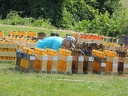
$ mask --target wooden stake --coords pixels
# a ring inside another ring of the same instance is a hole
[[[42,59],[42,73],[47,73],[47,66],[48,56],[46,55],[47,56],[43,56]]]
[[[52,70],[51,73],[57,73],[57,66],[58,60],[58,56],[53,56],[52,66]]]
[[[79,56],[78,59],[78,72],[76,73],[80,74],[83,74],[83,65],[84,57],[83,56]]]
[[[66,67],[66,71],[65,74],[72,74],[72,56],[68,56],[67,59]]]
[[[128,57],[124,58],[124,73],[127,74],[128,74]]]

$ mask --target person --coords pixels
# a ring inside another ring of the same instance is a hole
[[[51,36],[59,36],[59,34],[55,32],[51,32],[50,35]]]
[[[39,32],[37,35],[37,38],[40,39],[44,39],[46,36],[47,35],[43,32]]]
[[[35,47],[35,48],[39,48],[44,49],[48,48],[58,51],[59,48],[71,49],[72,47],[75,48],[75,45],[76,41],[74,37],[72,36],[68,36],[65,38],[60,37],[56,36],[50,36],[52,37],[48,37],[44,39],[38,41]]]
[[[39,32],[38,34],[37,32],[37,37],[32,37],[32,40],[36,40],[37,41],[41,39],[44,39],[46,36],[47,35],[43,32]]]

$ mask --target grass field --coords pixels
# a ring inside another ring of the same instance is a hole
[[[124,7],[128,9],[128,0],[121,0],[122,3]]]
[[[66,34],[73,34],[71,33],[75,31],[63,30],[59,30],[51,29],[47,29],[39,27],[34,27],[24,26],[20,26],[6,25],[0,25],[0,30],[3,31],[4,31],[5,35],[8,35],[9,31],[18,31],[16,32],[20,31],[29,32],[29,31],[38,32],[36,33],[41,32],[45,32],[47,35],[48,37],[51,31],[56,32],[60,34],[60,36],[65,37]]]
[[[2,63],[1,61],[0,66],[0,96],[128,96],[128,75],[117,75],[119,76],[113,75],[100,75],[94,74],[90,75],[88,74],[80,75],[72,74],[74,75],[55,74],[50,74],[32,73],[26,73],[19,71],[15,70],[15,64],[11,63]]]

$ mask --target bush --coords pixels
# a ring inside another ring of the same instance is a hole
[[[42,18],[37,19],[37,20],[33,18],[29,17],[28,19],[27,17],[23,18],[19,16],[18,12],[14,11],[11,10],[9,14],[7,15],[6,19],[2,20],[0,20],[1,25],[2,24],[13,25],[19,25],[32,26],[36,27],[51,28],[56,28],[54,27],[53,27],[49,21],[50,20],[46,20]]]
[[[56,27],[52,26],[50,22],[48,21],[50,20],[46,20],[42,18],[38,18],[38,19],[33,21],[32,24],[32,26],[37,27],[50,28],[54,28]]]

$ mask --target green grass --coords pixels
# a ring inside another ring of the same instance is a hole
[[[24,26],[20,26],[6,25],[1,25],[0,23],[0,30],[3,31],[4,31],[5,35],[8,35],[9,31],[18,31],[16,32],[20,31],[29,32],[29,31],[38,32],[44,32],[48,35],[46,36],[49,36],[51,31],[59,33],[61,37],[65,37],[67,33],[68,34],[72,34],[73,31],[63,30],[47,29],[39,27],[34,27]]]
[[[15,69],[15,64],[11,63],[10,64],[6,63],[0,63],[0,96],[127,96],[128,94],[128,86],[127,88],[128,82],[128,75],[113,76],[111,75],[98,75],[94,74],[90,75],[79,75],[73,74],[74,75],[55,74],[50,74],[32,73],[26,73],[16,70]]]

